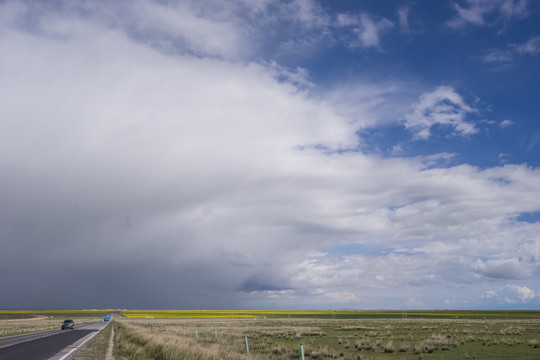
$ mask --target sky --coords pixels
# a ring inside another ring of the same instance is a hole
[[[85,308],[186,309],[540,309],[540,2],[533,0],[350,1],[346,0],[24,1],[0,0],[0,309],[81,309]]]

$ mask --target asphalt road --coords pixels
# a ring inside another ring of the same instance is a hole
[[[109,323],[101,322],[93,323],[76,326],[74,330],[52,330],[3,338],[0,338],[0,360],[17,359],[31,360],[62,359],[62,360],[69,359],[69,355],[75,349],[82,345],[90,337],[105,327]]]

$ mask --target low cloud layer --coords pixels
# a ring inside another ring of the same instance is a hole
[[[354,85],[355,94],[373,94],[352,104],[332,98],[351,85],[339,84],[330,92],[312,90],[303,69],[288,69],[271,62],[253,60],[245,20],[225,20],[223,14],[239,10],[225,8],[206,16],[191,2],[173,7],[138,0],[125,18],[113,4],[108,17],[94,16],[99,9],[65,8],[52,11],[39,6],[10,2],[0,5],[0,99],[0,240],[1,307],[128,307],[132,308],[339,307],[398,307],[413,298],[418,306],[434,306],[451,297],[453,287],[471,287],[479,300],[491,281],[530,281],[540,262],[539,224],[517,221],[520,213],[540,211],[540,170],[519,164],[483,169],[465,164],[445,168],[431,167],[428,158],[384,158],[362,152],[360,130],[373,126],[379,120],[406,126],[417,139],[429,139],[434,125],[449,128],[452,135],[471,135],[477,128],[467,116],[476,112],[453,87],[414,91],[414,100],[400,106],[393,121],[382,109],[397,97],[412,98],[404,84],[377,86],[367,82]],[[357,34],[364,47],[379,47],[378,34],[391,28],[391,22],[362,15],[356,20],[363,30]],[[328,24],[319,7],[298,7],[306,22],[320,26]],[[520,300],[535,301],[535,290],[512,286]],[[62,291],[67,288],[75,295],[67,300]],[[272,10],[253,7],[250,14]]]

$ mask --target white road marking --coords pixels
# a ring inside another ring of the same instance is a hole
[[[65,355],[58,359],[56,360],[64,360],[68,359],[70,355],[81,348],[90,340],[102,331],[105,327],[109,325],[109,323],[108,322],[105,326],[97,331],[96,331],[89,337],[82,342],[77,346],[73,348],[67,353]],[[55,357],[51,358],[52,359],[56,359],[56,355]]]

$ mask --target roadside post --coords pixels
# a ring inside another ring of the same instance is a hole
[[[245,340],[246,348],[247,353],[249,353],[249,349],[247,336],[245,336]]]

